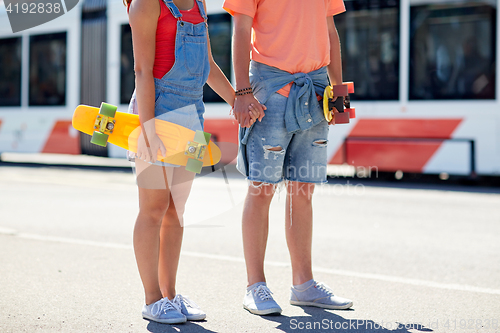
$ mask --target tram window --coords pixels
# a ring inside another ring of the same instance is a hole
[[[21,106],[21,37],[14,38],[0,39],[0,107],[17,106]]]
[[[355,81],[355,93],[351,98],[358,100],[399,100],[399,43],[400,37],[399,24],[400,11],[399,0],[344,0],[346,12],[338,15],[334,18],[341,42],[343,77],[344,81]]]
[[[231,72],[231,38],[232,34],[231,27],[231,16],[226,13],[222,14],[218,14],[208,15],[208,23],[211,48],[214,60],[228,78],[230,78]],[[223,102],[223,99],[218,96],[208,85],[204,85],[204,102],[208,103],[213,102]]]
[[[65,105],[66,97],[66,50],[67,38],[66,31],[62,33],[49,34],[30,36],[30,50],[29,58],[30,62],[29,69],[29,106],[52,106]]]
[[[120,83],[120,104],[128,104],[135,88],[135,84],[134,63],[133,54],[132,39],[131,28],[129,24],[125,24],[121,26],[121,48]]]
[[[496,9],[494,4],[473,2],[465,3],[461,2],[435,5],[412,6],[410,13],[410,75],[409,98],[415,100],[452,99],[494,99],[496,76],[495,59],[496,39],[495,35],[496,23]]]

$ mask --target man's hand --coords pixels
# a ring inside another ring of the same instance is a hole
[[[329,111],[331,113],[332,119],[327,123],[330,125],[335,125],[335,114],[334,110],[336,110],[335,106],[334,108]],[[332,100],[332,102],[335,102],[336,101],[338,97],[334,97]]]
[[[335,125],[335,114],[336,113],[332,112],[332,119],[327,123],[330,125]]]
[[[258,107],[253,104],[252,103],[249,107],[250,122],[250,126],[258,120],[261,121],[264,115],[263,113],[261,114],[258,108]],[[261,105],[260,105],[264,110],[265,108],[265,106]]]

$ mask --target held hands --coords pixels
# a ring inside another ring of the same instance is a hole
[[[266,110],[265,106],[259,103],[252,94],[244,94],[246,95],[236,96],[234,107],[234,116],[242,128],[249,127],[258,120],[261,121],[265,115],[264,110]]]
[[[155,163],[157,160],[158,151],[160,151],[162,157],[166,157],[166,149],[163,143],[157,134],[154,125],[154,118],[153,121],[148,121],[142,128],[141,134],[138,139],[137,158],[138,158],[147,162]],[[146,135],[143,134],[146,133]]]

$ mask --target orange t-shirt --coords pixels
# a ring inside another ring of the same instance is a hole
[[[223,7],[232,15],[238,13],[250,16],[253,20],[251,59],[264,64],[275,67],[293,74],[301,72],[305,74],[330,64],[330,47],[327,22],[327,18],[345,11],[344,0],[225,0]],[[279,91],[287,97],[291,85]]]

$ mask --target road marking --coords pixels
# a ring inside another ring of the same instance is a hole
[[[9,235],[15,235],[17,234],[16,230],[8,228],[4,228],[0,227],[0,234]]]
[[[500,295],[500,290],[461,284],[453,284],[441,283],[432,281],[415,279],[379,274],[365,273],[343,270],[331,269],[319,267],[314,267],[312,271],[336,275],[388,282],[392,282],[404,284],[442,289],[471,292],[495,295]],[[133,250],[133,246],[125,244],[85,240],[69,238],[48,236],[25,233],[18,233],[15,229],[3,228],[0,227],[0,235],[14,236],[19,238],[33,240],[49,242],[55,242],[79,245],[84,245],[98,247]],[[195,252],[185,251],[181,251],[181,255],[191,257],[209,259],[233,262],[244,263],[244,258],[231,256]],[[270,261],[265,261],[265,265],[276,267],[290,267],[290,263]]]
[[[111,248],[120,249],[129,249],[133,250],[133,246],[131,245],[115,243],[93,241],[68,238],[57,237],[40,235],[33,234],[19,233],[14,234],[10,234],[20,238],[34,240],[65,243],[80,245],[86,245],[90,246]]]
[[[479,287],[460,284],[448,284],[431,281],[415,279],[379,274],[365,273],[343,270],[331,269],[319,267],[313,267],[313,271],[335,275],[339,275],[366,279],[377,280],[387,282],[393,282],[434,288],[482,293],[500,295],[500,290],[496,289]],[[202,258],[245,263],[243,258],[219,255],[182,251],[181,254],[188,256]],[[291,267],[290,263],[269,261],[265,261],[265,265],[277,267]]]

